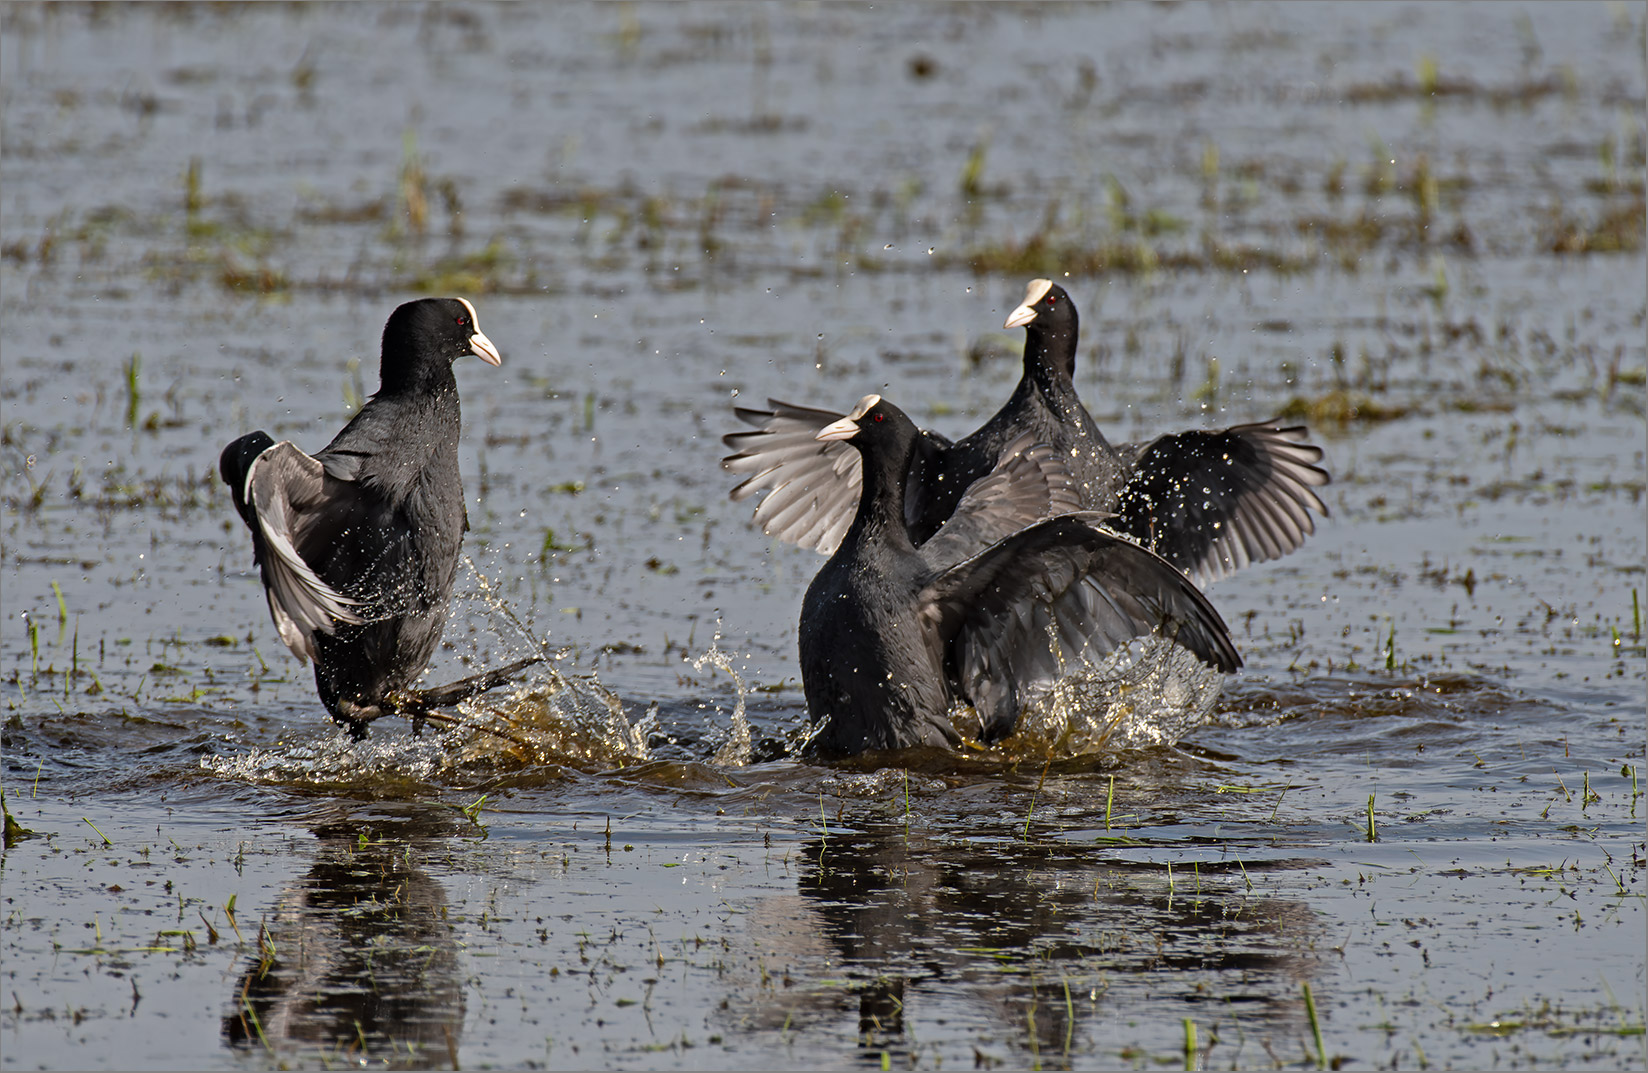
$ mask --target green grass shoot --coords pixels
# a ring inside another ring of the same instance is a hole
[[[1051,763],[1051,757],[1045,765],[1041,777],[1033,794],[1028,808],[1022,837],[1026,842],[1029,838],[1030,826],[1036,799],[1045,782]]]
[[[1317,1052],[1317,1068],[1322,1069],[1330,1068],[1321,1031],[1320,1023],[1309,983],[1306,981],[1301,984],[1304,999],[1310,1023]]]
[[[138,424],[138,414],[141,403],[140,380],[141,356],[135,351],[124,367],[127,397],[126,425],[135,429]]]

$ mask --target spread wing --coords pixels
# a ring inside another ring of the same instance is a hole
[[[271,614],[283,641],[298,659],[315,658],[314,632],[332,633],[337,623],[359,624],[365,620],[354,610],[359,601],[346,597],[317,575],[300,551],[314,543],[330,544],[355,519],[354,497],[337,495],[338,480],[328,477],[322,463],[285,440],[259,453],[247,470],[239,494],[256,520],[258,556]]]
[[[815,434],[844,415],[832,411],[796,406],[769,398],[767,410],[740,407],[734,412],[755,430],[725,435],[722,441],[736,452],[722,459],[722,467],[733,474],[750,474],[729,493],[734,502],[765,492],[753,515],[764,532],[781,540],[828,555],[834,552],[856,515],[862,484],[860,454],[845,441],[818,442]],[[946,447],[949,441],[925,431],[917,443],[918,458]]]
[[[1249,564],[1280,558],[1299,548],[1316,527],[1310,512],[1327,516],[1327,508],[1315,490],[1330,482],[1328,471],[1317,465],[1324,452],[1306,441],[1306,427],[1257,423],[1216,431],[1196,431],[1165,435],[1145,445],[1124,445],[1118,449],[1123,458],[1133,457],[1131,475],[1119,493],[1112,528],[1129,535],[1204,585],[1233,573]]]
[[[1036,443],[1034,434],[1025,434],[1008,446],[994,469],[965,490],[952,515],[920,549],[925,559],[938,570],[975,555],[1039,520],[1080,510],[1082,505],[1072,476],[1056,450],[1045,443]]]
[[[1107,516],[1089,511],[1050,519],[1024,530],[940,574],[923,591],[919,605],[927,626],[947,643],[947,668],[958,690],[977,709],[988,741],[1009,734],[1022,710],[1085,660],[1095,662],[1134,638],[1160,631],[1221,672],[1232,673],[1242,665],[1222,619],[1203,594],[1173,565],[1121,537],[1096,528]]]

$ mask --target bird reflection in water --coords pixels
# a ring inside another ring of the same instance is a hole
[[[231,1048],[267,1051],[283,1056],[292,1050],[399,1069],[456,1068],[465,1010],[463,980],[443,886],[417,865],[418,848],[457,829],[445,820],[383,820],[376,816],[371,822],[351,820],[316,827],[320,848],[309,871],[283,893],[255,938],[247,931],[255,949],[229,998],[232,1011],[223,1018],[223,1036]]]
[[[827,836],[808,843],[799,855],[798,897],[769,898],[751,914],[770,967],[836,961],[842,969],[824,971],[836,982],[816,987],[735,986],[726,1008],[738,1012],[738,1030],[758,1034],[837,1030],[856,1013],[859,1043],[873,1059],[886,1051],[896,1066],[919,1056],[919,1023],[967,1018],[994,1026],[989,1035],[1052,1068],[1071,1056],[1100,1054],[1135,1042],[1114,1017],[1133,1003],[1127,993],[1183,988],[1187,1016],[1241,1024],[1250,1048],[1289,1041],[1308,1030],[1298,984],[1316,974],[1318,928],[1307,904],[1251,894],[1236,862],[1202,861],[1198,880],[1184,862],[1171,883],[1161,862],[1123,859],[1089,843],[1025,841],[1009,837],[976,840],[942,839],[898,825],[836,831],[833,823]],[[1306,866],[1310,861],[1246,862],[1249,872]],[[957,1009],[982,995],[988,1008]]]

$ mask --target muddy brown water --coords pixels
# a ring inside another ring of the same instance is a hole
[[[4,793],[22,836],[0,856],[0,1061],[6,1068],[1144,1066],[1640,1067],[1644,1060],[1644,254],[1644,6],[834,6],[7,6],[0,14],[4,520]],[[1327,449],[1332,517],[1302,551],[1212,587],[1248,662],[1208,720],[1171,743],[1064,758],[931,759],[876,771],[811,766],[787,755],[806,720],[796,680],[795,611],[818,559],[760,536],[717,465],[734,402],[778,397],[844,408],[877,390],[946,434],[970,430],[1011,390],[1020,339],[997,328],[1033,275],[1066,285],[1085,318],[1078,388],[1115,439],[1293,413]],[[468,714],[530,734],[530,755],[502,738],[383,725],[355,746],[330,724],[268,622],[244,533],[214,475],[220,445],[254,426],[318,449],[374,380],[377,332],[395,303],[424,292],[472,298],[505,366],[460,365],[470,554],[433,682],[548,644],[560,657],[527,694]]]

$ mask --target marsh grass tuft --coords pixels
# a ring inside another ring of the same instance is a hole
[[[126,426],[135,429],[138,424],[138,415],[141,403],[140,379],[141,361],[140,353],[134,351],[129,360],[123,364],[123,369],[127,399],[126,416]]]
[[[959,182],[959,188],[963,197],[969,199],[976,198],[984,195],[983,174],[990,140],[986,137],[976,142],[970,150],[963,166]]]
[[[0,785],[0,815],[3,815],[3,846],[8,849],[27,838],[37,837],[36,832],[23,826],[16,821],[6,805],[4,787]]]

